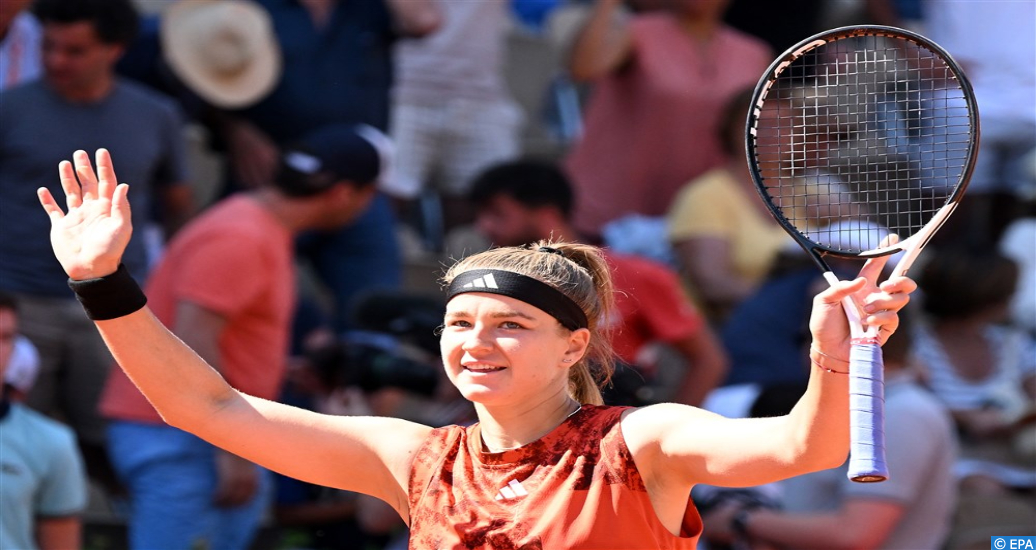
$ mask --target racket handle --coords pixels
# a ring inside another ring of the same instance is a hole
[[[884,424],[884,396],[883,359],[880,346],[876,338],[859,338],[852,341],[849,370],[850,382],[850,454],[848,474],[849,479],[856,482],[879,482],[888,479],[888,471],[885,459]]]

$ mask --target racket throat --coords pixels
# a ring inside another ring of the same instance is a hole
[[[901,247],[905,251],[903,257],[899,261],[892,272],[891,277],[897,277],[905,275],[919,255],[922,250],[928,243],[936,232],[955,209],[959,203],[958,201],[950,201],[942,207],[922,229],[918,233],[911,237],[912,242],[908,246],[904,243],[900,243]]]

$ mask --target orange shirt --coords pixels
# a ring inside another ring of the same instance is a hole
[[[625,407],[585,406],[542,439],[517,449],[496,453],[483,452],[478,424],[467,428],[451,426],[434,430],[415,456],[409,483],[409,498],[411,523],[410,546],[412,550],[473,550],[518,549],[585,550],[694,549],[702,528],[700,517],[689,499],[679,538],[668,531],[657,518],[636,465],[622,435],[619,422]]]
[[[275,399],[284,375],[289,344],[291,316],[294,310],[295,294],[292,233],[247,194],[229,198],[210,208],[182,229],[171,242],[165,255],[150,277],[146,289],[150,309],[166,327],[175,327],[177,302],[189,301],[221,315],[228,321],[218,339],[222,373],[230,385],[247,394],[268,399]],[[161,418],[121,369],[112,368],[100,405],[101,413],[108,418],[161,424]],[[153,368],[163,368],[159,362]]]

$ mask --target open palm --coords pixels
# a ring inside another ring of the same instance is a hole
[[[51,241],[56,257],[71,279],[80,280],[104,276],[115,272],[132,233],[129,202],[127,198],[128,186],[117,182],[111,159],[107,150],[99,149],[96,154],[97,171],[95,175],[87,152],[80,150],[73,155],[74,164],[63,160],[59,165],[59,176],[66,200],[67,213],[62,210],[47,188],[39,188],[38,194],[41,204],[51,220]]]

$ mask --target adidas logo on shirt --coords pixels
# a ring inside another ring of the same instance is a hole
[[[507,500],[512,500],[526,496],[529,494],[520,483],[518,480],[511,480],[506,486],[502,487],[494,499],[498,501]],[[491,275],[487,275],[487,277],[491,277]]]
[[[461,288],[490,288],[495,289],[499,288],[495,280],[494,276],[490,273],[472,280]]]

